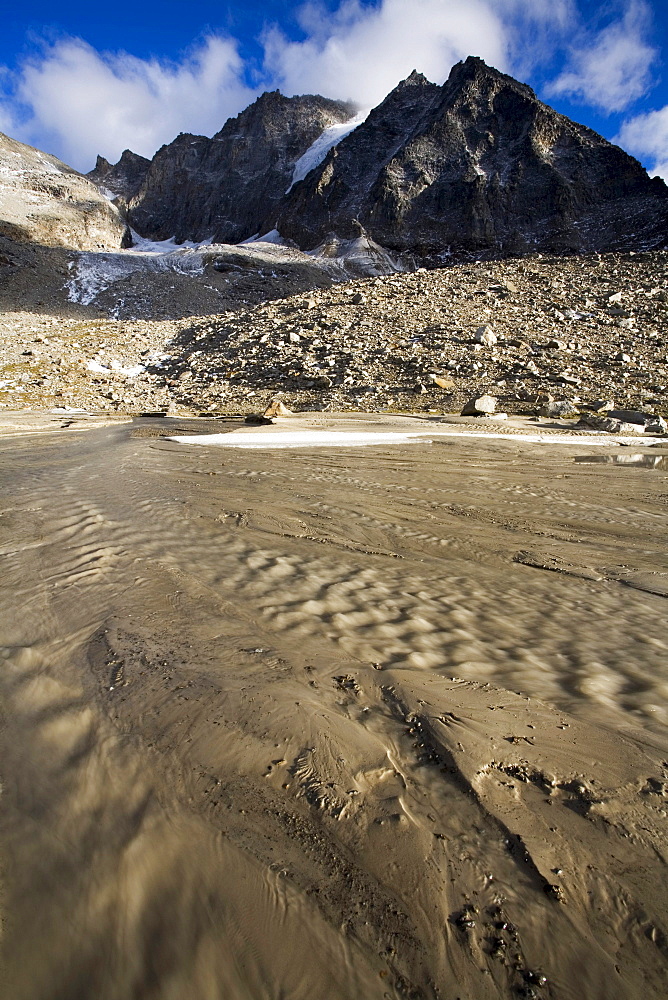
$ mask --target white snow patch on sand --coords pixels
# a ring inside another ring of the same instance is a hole
[[[627,444],[638,444],[638,438],[612,436],[526,433],[504,433],[441,427],[437,429],[432,427],[428,430],[398,431],[291,430],[279,428],[273,430],[239,429],[226,434],[193,435],[173,436],[168,440],[191,445],[208,445],[247,449],[274,449],[304,447],[349,447],[419,443],[432,443],[435,438],[450,437],[475,437],[485,439],[504,439],[510,441],[559,445],[596,446]],[[646,438],[645,445],[660,442],[660,438]]]
[[[341,447],[395,444],[406,443],[425,434],[431,436],[431,432],[365,432],[350,431],[284,430],[264,432],[260,431],[243,429],[224,434],[175,436],[169,440],[188,444],[211,445],[251,449],[256,448]]]
[[[101,374],[108,374],[113,373],[122,375],[128,377],[134,377],[145,372],[146,368],[142,364],[130,365],[125,365],[121,362],[117,360],[111,360],[107,366],[96,360],[89,360],[86,365],[87,369],[93,372]]]

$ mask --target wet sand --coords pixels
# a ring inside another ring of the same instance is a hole
[[[508,438],[449,438],[369,447],[244,450],[173,442],[166,435],[233,428],[235,423],[151,419],[89,428],[83,416],[40,428],[17,421],[0,443],[3,461],[1,517],[3,635],[0,850],[4,995],[14,1000],[286,998],[427,998],[473,1000],[519,997],[601,1000],[664,996],[667,952],[668,669],[666,651],[666,448],[594,446],[582,440],[546,445]]]

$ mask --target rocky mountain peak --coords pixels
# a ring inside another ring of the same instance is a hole
[[[122,154],[118,162],[112,165],[106,158],[98,155],[95,168],[87,174],[88,178],[113,196],[116,203],[125,206],[129,200],[139,189],[146,175],[150,163],[148,159],[127,149]]]
[[[313,95],[286,97],[277,90],[262,95],[236,117],[228,120],[213,137],[182,135],[158,151],[149,165],[141,184],[128,202],[128,219],[140,235],[156,239],[176,237],[177,241],[192,240],[236,243],[259,233],[266,215],[271,215],[291,183],[296,163],[327,127],[348,121],[356,110],[350,104]]]
[[[360,123],[353,121],[354,106],[315,95],[286,97],[277,90],[263,94],[210,138],[183,134],[157,152],[150,164],[127,150],[114,167],[101,157],[90,177],[118,195],[118,203],[126,205],[130,223],[141,235],[159,239],[238,242],[275,229],[309,251],[331,236],[348,241],[363,234],[390,250],[437,261],[463,254],[504,256],[537,250],[556,252],[663,246],[668,243],[668,190],[660,180],[651,181],[638,162],[588,128],[573,122],[537,99],[533,89],[471,55],[454,66],[443,86],[433,83],[415,69]]]
[[[539,101],[531,88],[489,66],[475,56],[456,64],[441,88],[412,73],[413,85],[400,84],[336,150],[295,188],[282,206],[276,225],[280,232],[304,247],[316,247],[329,231],[349,237],[360,224],[372,239],[395,252],[406,251],[440,261],[461,254],[506,256],[538,249],[551,252],[574,252],[596,249],[666,246],[668,239],[668,204],[665,185],[653,183],[638,162],[591,130],[572,121]]]
[[[426,77],[415,69],[414,68],[407,78],[398,84],[398,88],[403,88],[413,86],[421,86],[429,83]]]
[[[463,89],[474,83],[480,88],[486,87],[498,90],[502,87],[508,87],[532,100],[537,100],[536,95],[531,87],[500,71],[493,67],[487,65],[482,58],[475,56],[469,56],[464,60],[459,62],[454,65],[444,85],[444,89],[454,90]]]

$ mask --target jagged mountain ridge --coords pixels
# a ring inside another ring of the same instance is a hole
[[[531,88],[487,66],[482,60],[472,57],[454,67],[446,83],[438,88],[416,72],[400,85],[285,199],[275,223],[281,233],[307,248],[316,245],[330,228],[347,237],[363,228],[374,240],[395,251],[410,250],[426,256],[444,251],[511,254],[537,250],[563,252],[613,248],[632,238],[651,246],[664,246],[668,235],[668,190],[661,180],[651,180],[639,162],[591,130],[568,119],[539,101]]]
[[[295,163],[328,126],[344,122],[352,117],[355,109],[351,105],[312,95],[288,98],[276,91],[264,94],[211,138],[183,133],[155,154],[138,189],[123,191],[129,222],[142,236],[157,239],[176,237],[177,242],[210,240],[220,243],[235,243],[258,233],[264,217],[277,212],[279,203],[291,181]]]
[[[396,87],[362,124],[345,136],[307,176],[288,191],[295,162],[327,126],[352,117],[352,107],[316,97],[286,98],[276,92],[264,95],[210,139],[183,134],[155,154],[138,189],[126,186],[116,201],[127,206],[128,221],[143,237],[237,242],[274,228],[304,249],[313,249],[333,233],[346,240],[363,232],[388,249],[437,260],[460,255],[510,255],[532,251],[571,252],[668,245],[668,189],[660,179],[651,180],[638,161],[591,130],[563,116],[538,100],[531,88],[486,65],[480,58],[471,57],[455,66],[443,86],[431,83],[416,71]],[[122,160],[106,174],[114,180],[127,169]]]
[[[86,175],[91,180],[102,190],[111,195],[116,204],[126,209],[129,201],[139,190],[151,165],[152,161],[126,148],[117,163],[113,165],[103,157],[98,154],[95,168]]]

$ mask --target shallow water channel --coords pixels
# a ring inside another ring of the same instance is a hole
[[[13,1000],[153,998],[332,998],[659,997],[668,948],[665,933],[666,796],[668,773],[667,495],[664,452],[647,451],[625,463],[626,449],[595,456],[584,446],[462,439],[363,448],[236,451],[168,442],[165,435],[191,430],[182,420],[142,420],[118,426],[50,431],[0,439],[3,643],[0,830],[6,990]]]

